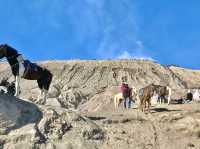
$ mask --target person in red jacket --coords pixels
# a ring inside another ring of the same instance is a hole
[[[130,100],[131,92],[131,88],[129,88],[127,81],[124,81],[123,79],[120,89],[124,98],[124,107],[127,108],[131,108],[131,98]]]

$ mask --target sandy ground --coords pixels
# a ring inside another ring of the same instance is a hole
[[[194,103],[193,104],[189,104],[163,105],[159,105],[152,107],[150,113],[146,114],[141,112],[136,109],[123,109],[121,106],[117,109],[112,109],[105,111],[101,111],[90,113],[81,113],[89,118],[105,129],[107,133],[107,137],[104,144],[103,148],[108,149],[178,149],[176,148],[185,149],[200,149],[200,104]]]

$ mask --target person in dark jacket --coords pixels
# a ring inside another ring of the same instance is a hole
[[[186,96],[186,102],[189,103],[193,101],[193,95],[191,91],[189,89]]]
[[[131,98],[130,100],[131,92],[131,88],[129,88],[127,81],[122,81],[122,84],[120,88],[123,96],[124,98],[124,107],[127,108],[131,108]]]

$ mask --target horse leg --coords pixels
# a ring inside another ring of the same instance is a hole
[[[114,97],[114,105],[116,109],[117,107],[118,104],[117,103],[117,97]]]
[[[143,113],[144,111],[144,101],[143,97],[140,101],[140,109]]]
[[[148,111],[148,101],[146,99],[145,104],[145,111]]]
[[[39,100],[40,101],[42,96],[44,92],[43,93],[43,89],[40,89],[40,94],[38,96],[37,101],[39,104]]]
[[[159,103],[160,105],[164,103],[164,99],[162,95],[159,97]]]
[[[168,104],[169,106],[170,102],[171,99],[169,95],[167,99],[168,99]]]
[[[20,86],[19,87],[20,78],[21,77],[17,76],[15,78],[15,90],[16,88],[15,95],[14,96],[18,97],[19,96]]]
[[[159,97],[158,99],[159,101],[160,106],[161,104],[161,97]]]
[[[151,101],[151,97],[148,101],[148,112],[150,112]]]
[[[124,99],[118,98],[117,99],[117,107],[119,107],[121,103],[123,100]]]
[[[47,99],[47,96],[50,85],[51,84],[53,75],[47,70],[45,69],[43,72],[42,76],[39,82],[41,83],[41,87],[43,91],[44,95],[43,97],[43,101],[42,104],[45,104]]]
[[[38,85],[40,89],[40,94],[38,96],[36,103],[41,103],[41,100],[44,93],[44,90],[43,85],[41,80],[37,80]]]
[[[163,96],[163,103],[164,105],[166,101],[166,97],[164,96]]]
[[[47,95],[47,90],[43,89],[41,89],[40,94],[38,97],[37,101],[36,102],[36,103],[45,104],[46,103]]]
[[[123,100],[123,98],[119,97],[117,97],[116,100],[116,105],[118,108]]]
[[[148,103],[147,99],[145,103],[145,107],[144,111],[148,111]]]
[[[159,98],[159,104],[162,105],[163,101],[163,97],[161,95]]]
[[[163,104],[163,97],[161,95],[160,100],[160,104]]]
[[[172,91],[170,87],[167,87],[168,93],[168,106],[170,104]]]
[[[142,112],[145,112],[146,103],[145,105],[146,100],[145,102],[146,99],[143,99],[142,104]]]
[[[47,92],[49,92],[45,89],[43,89],[44,96],[43,99],[43,104],[45,104],[47,99]]]

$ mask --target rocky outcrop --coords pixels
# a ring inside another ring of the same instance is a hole
[[[72,111],[66,110],[66,109],[47,106],[39,106],[39,107],[32,103],[18,99],[12,96],[0,95],[0,148],[13,149],[47,149],[51,148],[56,149],[64,148],[79,149],[91,149],[96,148],[102,144],[104,139],[106,135],[105,131],[99,126],[87,118],[79,115]]]
[[[39,63],[53,72],[54,76],[48,95],[48,100],[46,105],[36,105],[35,101],[40,91],[36,81],[24,80],[20,81],[21,90],[20,99],[10,96],[4,95],[0,95],[0,149],[63,149],[111,149],[128,148],[142,149],[146,148],[159,149],[194,148],[200,148],[199,139],[200,137],[199,104],[175,105],[156,107],[156,104],[151,110],[151,114],[145,114],[141,113],[136,109],[126,110],[121,108],[115,109],[113,102],[113,96],[119,92],[119,86],[121,82],[121,77],[127,76],[130,86],[134,85],[139,89],[151,83],[163,85],[169,85],[173,90],[173,98],[177,99],[182,97],[187,92],[187,88],[197,88],[200,84],[200,72],[176,67],[166,67],[151,61],[133,60],[121,60],[117,61],[50,61]],[[0,63],[0,80],[7,77],[10,82],[14,80],[8,65],[7,65]]]
[[[112,97],[113,93],[109,93],[110,88],[116,88],[111,92],[119,92],[119,86],[121,82],[121,77],[127,76],[130,86],[134,85],[139,89],[151,83],[163,85],[168,85],[174,89],[172,93],[174,98],[179,98],[177,97],[182,96],[186,93],[186,89],[184,92],[181,90],[188,88],[196,88],[200,86],[200,72],[176,67],[171,67],[163,66],[157,63],[151,61],[137,60],[118,60],[108,61],[104,60],[98,61],[93,61],[75,60],[73,61],[48,61],[39,63],[39,65],[46,67],[52,71],[54,75],[52,84],[50,89],[48,101],[49,105],[55,105],[60,106],[66,108],[75,109],[82,105],[91,99],[94,100],[100,95],[105,95],[110,94],[109,101]],[[22,79],[20,83],[21,89],[21,93],[20,97],[26,99],[30,99],[31,101],[35,101],[39,93],[39,90],[36,81],[30,81]],[[4,63],[0,63],[1,67],[0,70],[1,74],[0,79],[8,77],[11,82],[13,78],[8,65]],[[174,94],[177,92],[180,92],[179,96]],[[104,92],[108,91],[108,93]]]
[[[30,123],[36,123],[42,118],[42,114],[36,105],[33,104],[22,100],[20,100],[12,96],[0,95],[0,135],[4,135],[8,133],[10,130],[19,128]]]
[[[200,71],[198,70],[185,69],[185,68],[171,66],[170,68],[174,73],[175,74],[181,79],[179,80],[184,80],[184,81],[186,84],[188,88],[193,88],[191,89],[199,88],[200,86]]]

